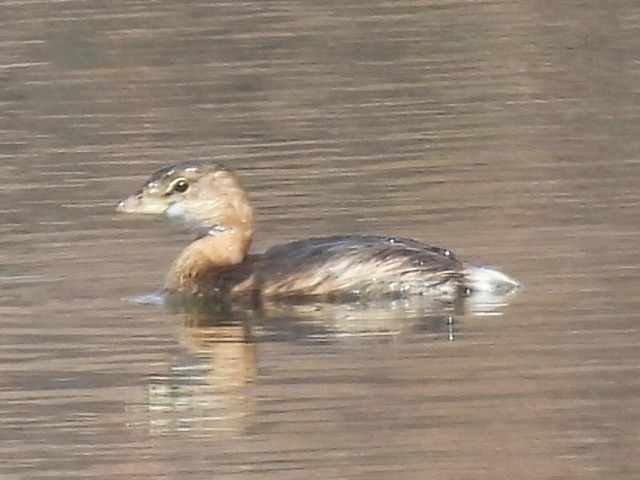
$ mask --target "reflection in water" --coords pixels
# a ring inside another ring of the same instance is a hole
[[[186,350],[171,366],[168,374],[152,376],[149,388],[149,396],[152,432],[165,433],[185,430],[210,435],[236,434],[247,430],[249,423],[245,420],[255,410],[250,391],[244,387],[258,376],[258,358],[256,352],[256,341],[315,342],[330,342],[352,337],[392,337],[407,332],[430,332],[438,337],[454,341],[455,317],[466,315],[501,315],[500,307],[506,306],[507,296],[485,295],[459,299],[455,303],[445,302],[438,304],[420,297],[411,297],[402,299],[358,301],[349,303],[264,301],[260,306],[223,303],[206,300],[195,301],[173,296],[165,299],[178,321],[180,345]],[[142,301],[156,302],[162,296],[151,295],[138,298]]]
[[[192,309],[178,314],[180,343],[187,352],[170,366],[170,372],[163,376],[154,376],[149,386],[152,430],[160,432],[183,430],[191,430],[203,432],[238,432],[244,430],[243,418],[252,411],[252,402],[247,392],[239,388],[254,380],[257,366],[255,348],[250,323],[239,319],[221,319],[213,313]]]

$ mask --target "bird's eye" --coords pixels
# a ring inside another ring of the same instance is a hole
[[[168,195],[175,193],[183,193],[187,191],[189,187],[188,183],[185,179],[181,178],[177,180],[173,182],[173,183],[168,191]]]

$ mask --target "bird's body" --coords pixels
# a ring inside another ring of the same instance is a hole
[[[221,165],[205,163],[185,163],[160,169],[148,180],[140,191],[120,202],[118,209],[125,212],[163,214],[180,219],[200,234],[175,260],[165,284],[166,292],[192,296],[231,299],[243,297],[270,298],[314,297],[326,299],[423,296],[436,299],[452,299],[478,289],[513,291],[519,284],[496,270],[465,265],[448,250],[409,239],[367,235],[333,236],[296,241],[276,246],[259,255],[248,254],[254,227],[254,213],[246,193],[235,174]]]

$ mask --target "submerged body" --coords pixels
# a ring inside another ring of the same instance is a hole
[[[463,264],[448,250],[412,240],[377,236],[335,236],[296,241],[274,247],[259,255],[248,255],[254,227],[253,211],[247,195],[235,174],[221,165],[191,162],[163,168],[150,177],[141,190],[120,202],[117,210],[130,213],[164,214],[181,220],[201,235],[175,259],[165,284],[165,290],[170,293],[232,300],[241,297],[322,297],[327,299],[423,296],[443,300],[450,300],[478,290],[504,295],[516,290],[519,284],[496,270]]]

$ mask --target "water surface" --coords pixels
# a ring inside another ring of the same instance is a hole
[[[160,2],[8,2],[0,19],[0,310],[0,471],[8,478],[285,478],[636,479],[640,464],[638,277],[640,118],[640,7],[634,3],[466,2],[436,1],[363,2]],[[255,252],[282,241],[330,233],[382,233],[417,238],[450,248],[463,258],[498,267],[523,282],[525,289],[498,315],[458,315],[452,327],[446,317],[417,312],[408,320],[404,306],[336,311],[326,306],[271,310],[259,319],[249,312],[220,312],[216,320],[130,300],[159,290],[170,262],[190,236],[165,222],[117,215],[113,207],[152,171],[165,164],[194,158],[219,160],[241,172],[259,214]]]

